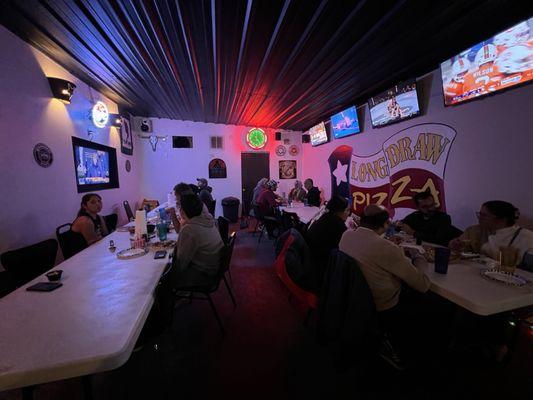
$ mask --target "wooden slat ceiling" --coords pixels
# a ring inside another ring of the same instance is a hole
[[[84,81],[135,115],[197,121],[303,130],[347,106],[364,103],[368,97],[399,81],[418,76],[437,68],[439,62],[530,15],[533,8],[533,1],[442,1],[374,0],[344,1],[310,0],[190,0],[159,1],[118,0],[2,0],[1,23]]]

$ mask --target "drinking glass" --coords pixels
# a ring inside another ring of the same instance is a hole
[[[515,247],[511,246],[499,246],[499,260],[500,268],[504,271],[510,273],[514,273],[515,269],[519,262],[519,249]]]

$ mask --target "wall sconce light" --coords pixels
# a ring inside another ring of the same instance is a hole
[[[75,88],[76,88],[76,85],[66,80],[52,77],[47,77],[54,98],[58,99],[64,103],[69,104]]]
[[[122,127],[123,123],[122,116],[121,118],[120,114],[111,114],[110,112],[109,117],[109,122],[111,126],[119,128]]]

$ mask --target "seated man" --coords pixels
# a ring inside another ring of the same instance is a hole
[[[181,198],[186,195],[191,194],[196,195],[192,189],[190,185],[182,182],[174,186],[174,193],[176,201],[176,207],[179,209],[181,206]],[[180,233],[181,224],[180,220],[177,215],[175,206],[170,206],[165,210],[171,218],[176,233]],[[207,219],[213,218],[209,212],[205,204],[203,204],[202,211],[202,216]]]
[[[280,203],[279,197],[274,193],[277,189],[277,182],[273,180],[269,180],[266,185],[267,190],[262,191],[257,200],[259,211],[262,217],[270,217],[274,216],[274,207],[277,207]],[[269,237],[272,237],[273,233],[276,223],[267,219],[264,223]]]
[[[180,233],[176,244],[173,262],[174,264],[172,281],[175,287],[179,287],[199,285],[209,283],[218,272],[220,264],[220,252],[223,246],[221,237],[212,217],[207,217],[202,214],[203,204],[195,194],[186,194],[181,196],[181,202],[180,215],[182,220]]]
[[[198,185],[198,195],[201,201],[207,206],[213,201],[213,198],[211,193],[212,189],[208,185],[208,181],[204,178],[197,178]]]
[[[320,207],[321,203],[320,196],[320,190],[316,187],[315,187],[312,179],[309,178],[305,180],[304,185],[307,191],[307,204],[311,206]]]
[[[405,217],[402,222],[398,223],[399,227],[405,232],[422,241],[447,246],[450,240],[460,235],[462,232],[451,224],[451,219],[449,215],[436,209],[435,201],[430,191],[424,191],[416,194],[413,198],[418,210]]]
[[[303,187],[302,182],[298,180],[296,180],[294,186],[291,190],[289,194],[289,201],[295,201],[302,202],[306,199],[307,193]]]
[[[397,344],[405,342],[405,338],[409,336],[405,330],[407,326],[405,306],[401,307],[399,301],[403,283],[420,292],[426,292],[430,286],[430,282],[427,276],[416,268],[415,265],[424,265],[427,261],[419,254],[415,255],[412,262],[404,255],[404,251],[394,243],[382,237],[389,225],[389,215],[386,209],[374,204],[366,207],[361,217],[360,226],[355,231],[347,230],[343,235],[339,244],[339,249],[356,260],[359,264],[368,284],[374,300],[380,324],[386,332],[391,334]],[[389,341],[380,355],[398,369],[401,369],[401,360],[394,349],[390,345]]]

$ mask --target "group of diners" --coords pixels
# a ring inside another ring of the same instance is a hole
[[[320,296],[330,253],[334,249],[338,249],[354,259],[358,263],[370,289],[380,321],[389,332],[396,332],[396,337],[406,337],[405,330],[409,328],[404,316],[412,313],[402,302],[402,288],[412,295],[416,292],[425,293],[430,289],[430,280],[419,268],[427,262],[420,252],[399,246],[398,237],[389,233],[402,231],[422,242],[439,246],[448,246],[455,251],[474,252],[498,260],[500,246],[513,246],[517,248],[521,262],[518,267],[530,270],[533,266],[533,232],[517,225],[519,210],[507,201],[494,200],[483,203],[477,215],[479,223],[463,231],[453,226],[450,216],[436,207],[435,200],[430,192],[421,192],[412,197],[417,209],[400,221],[392,222],[388,209],[371,203],[365,208],[355,229],[348,228],[346,222],[350,215],[351,206],[346,198],[334,196],[325,204],[325,213],[301,231],[312,255],[304,273],[313,279],[301,279],[307,285],[306,289]],[[394,351],[387,356],[389,360],[398,360],[398,353]],[[413,303],[408,301],[410,308]]]
[[[179,235],[174,251],[173,283],[177,286],[188,286],[209,283],[219,270],[220,252],[223,246],[223,242],[213,216],[209,212],[206,206],[207,202],[212,201],[211,193],[204,178],[198,178],[198,185],[183,183],[177,184],[174,188],[174,193],[176,200],[176,207],[169,206],[166,210],[170,216],[174,229]],[[86,241],[87,245],[91,245],[104,237],[109,233],[103,217],[99,214],[102,209],[102,197],[94,192],[82,196],[81,207],[71,229],[75,232],[80,234],[80,239]]]

